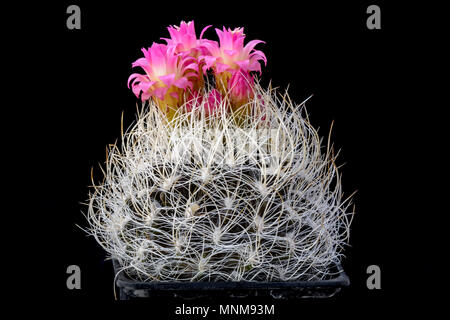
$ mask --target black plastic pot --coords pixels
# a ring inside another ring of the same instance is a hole
[[[336,265],[336,270],[338,270],[338,276],[332,279],[316,281],[299,281],[277,282],[250,282],[246,281],[230,282],[139,282],[129,279],[124,272],[120,272],[116,279],[116,285],[119,290],[119,299],[124,300],[139,299],[153,297],[157,296],[178,297],[185,299],[192,299],[208,297],[239,297],[262,296],[271,296],[277,299],[300,298],[326,298],[331,297],[341,290],[341,288],[349,286],[350,280],[340,265]],[[113,260],[115,275],[119,270],[119,264],[117,260]]]

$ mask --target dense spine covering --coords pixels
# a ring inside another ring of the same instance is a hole
[[[256,83],[251,99],[241,108],[250,108],[251,114],[228,110],[229,102],[226,97],[215,101],[216,112],[212,116],[207,110],[209,92],[200,93],[206,99],[196,99],[180,107],[170,122],[153,100],[148,100],[138,115],[137,123],[123,135],[121,144],[110,147],[105,170],[105,178],[89,196],[88,216],[89,231],[110,256],[118,260],[123,270],[132,278],[142,281],[281,281],[325,279],[334,273],[332,266],[341,260],[343,247],[348,241],[350,224],[353,211],[349,210],[350,198],[343,199],[340,177],[331,145],[322,146],[318,133],[309,123],[304,104],[294,105],[287,94],[279,95],[272,89],[263,89]]]

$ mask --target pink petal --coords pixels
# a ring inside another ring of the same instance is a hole
[[[264,41],[258,40],[252,40],[247,43],[243,50],[247,56],[251,52],[257,44],[261,43],[265,43]]]
[[[148,74],[152,73],[151,72],[151,70],[149,62],[147,58],[139,58],[134,62],[132,63],[132,67],[140,67]]]
[[[249,64],[249,60],[247,59],[248,60],[236,61],[235,62],[240,68],[241,69],[245,70],[243,71],[248,71]]]
[[[144,48],[141,48],[141,50],[143,53],[145,58],[149,59],[150,57],[148,50]]]
[[[179,88],[184,90],[188,87],[192,89],[193,84],[185,77],[183,77],[174,81],[174,85]]]
[[[132,67],[142,67],[148,65],[149,62],[148,61],[146,58],[140,58],[136,60],[136,61],[132,63]]]
[[[141,100],[144,101],[148,100],[151,96],[152,95],[148,92],[143,92],[141,95]]]
[[[220,51],[218,43],[215,41],[214,41],[203,39],[201,43],[202,48],[203,48],[210,53],[209,54],[213,56],[217,56],[220,55]]]
[[[183,66],[183,70],[191,69],[194,70],[198,70],[198,64],[196,63],[192,63],[188,65],[184,67]]]
[[[188,78],[190,77],[194,77],[198,78],[198,74],[195,72],[190,72],[185,74],[184,73],[184,77]]]
[[[173,83],[175,79],[175,75],[173,72],[172,74],[164,75],[165,76],[160,76],[159,79],[168,87],[172,86]]]
[[[216,63],[216,71],[217,73],[221,73],[230,69],[231,69],[229,65],[221,63]]]
[[[261,67],[260,63],[256,60],[250,59],[250,61],[247,71],[255,71],[260,73],[261,75]]]
[[[204,64],[203,69],[204,72],[212,67],[215,63],[218,58],[217,57],[209,56],[202,56],[198,59],[200,59],[205,62],[205,66]]]
[[[161,88],[156,88],[150,93],[155,96],[161,100],[164,100],[164,97],[168,90],[168,87],[159,87]]]
[[[256,50],[254,50],[250,56],[252,59],[252,57],[256,57],[256,59],[261,60],[263,60],[266,66],[267,64],[267,59],[265,55],[262,51]]]
[[[231,49],[233,50],[224,50],[224,53],[229,56],[232,56],[237,54],[239,52],[236,50]]]
[[[167,45],[172,44],[172,39],[164,38],[160,38],[160,40],[162,40],[166,41],[166,43]]]
[[[130,75],[127,82],[127,87],[130,88],[129,86],[131,81],[138,77],[138,76],[142,76],[142,75],[135,73],[134,73]]]
[[[140,83],[133,83],[132,86],[132,91],[135,96],[138,97],[142,90],[141,89]]]
[[[212,26],[213,25],[209,25],[204,28],[203,29],[201,32],[200,37],[201,40],[203,36],[203,35],[206,30]]]
[[[147,81],[142,81],[140,84],[141,89],[143,92],[147,92],[155,82],[151,81],[145,82]]]
[[[219,39],[220,46],[223,46],[223,44],[225,41],[225,35],[226,31],[224,26],[222,31],[219,29],[215,28],[216,33]]]
[[[162,44],[153,43],[151,49],[150,47],[149,53],[151,64],[152,69],[161,69],[166,67],[167,55],[167,46]]]

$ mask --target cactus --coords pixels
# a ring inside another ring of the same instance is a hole
[[[168,120],[153,100],[146,101],[138,113],[136,123],[122,135],[121,144],[109,147],[103,183],[96,185],[89,195],[87,218],[89,223],[88,231],[112,258],[116,259],[129,277],[142,281],[282,281],[326,279],[334,273],[332,266],[341,260],[343,249],[348,240],[353,210],[349,210],[351,197],[344,199],[334,152],[329,140],[327,146],[322,146],[318,133],[309,122],[304,103],[297,105],[292,102],[287,94],[280,95],[272,88],[265,89],[255,83],[253,97],[243,107],[252,112],[226,112],[229,104],[226,98],[218,102],[214,116],[205,112],[207,99],[196,99],[178,109],[172,120]]]

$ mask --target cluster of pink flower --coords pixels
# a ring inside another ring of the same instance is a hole
[[[144,101],[152,98],[171,120],[178,107],[187,102],[188,109],[192,104],[192,102],[202,100],[204,94],[200,92],[205,87],[204,76],[210,69],[215,76],[216,88],[210,91],[203,104],[208,112],[212,112],[219,101],[227,96],[232,108],[238,108],[247,102],[253,95],[254,80],[252,72],[261,72],[260,60],[267,62],[264,53],[254,49],[257,44],[265,42],[258,40],[253,40],[244,45],[245,36],[242,28],[216,30],[220,42],[203,39],[203,34],[210,26],[205,27],[197,39],[193,20],[187,23],[183,21],[180,26],[172,26],[168,28],[170,39],[162,38],[167,44],[153,43],[149,49],[142,49],[144,56],[133,63],[132,67],[141,67],[146,74],[133,73],[128,80],[128,86],[131,86],[133,93]]]

